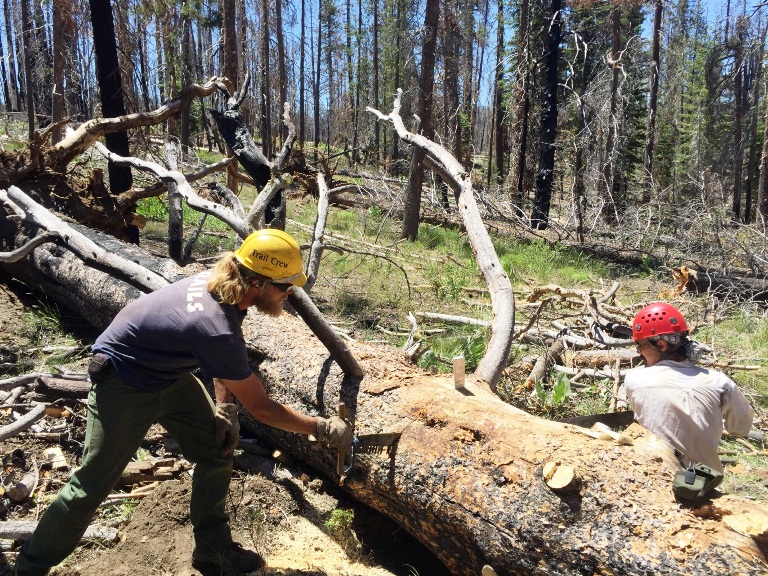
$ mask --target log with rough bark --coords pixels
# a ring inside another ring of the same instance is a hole
[[[756,277],[743,274],[723,274],[717,271],[702,269],[697,269],[697,275],[687,279],[686,288],[694,293],[704,293],[711,294],[720,299],[726,300],[749,301],[765,304],[768,300],[768,279],[764,277]]]
[[[37,526],[37,522],[31,521],[13,521],[9,522],[0,522],[0,538],[24,542],[30,539]],[[82,538],[80,542],[97,542],[105,544],[116,542],[119,536],[119,531],[115,528],[100,526],[95,524],[89,526]]]
[[[516,574],[552,575],[611,574],[619,575],[760,574],[768,570],[763,542],[729,528],[740,515],[765,506],[730,496],[717,497],[712,506],[694,509],[675,501],[670,487],[676,461],[666,448],[636,425],[628,430],[634,441],[632,446],[585,436],[571,425],[538,419],[504,403],[468,376],[465,390],[456,390],[451,377],[426,374],[405,362],[399,350],[356,342],[349,343],[364,372],[363,379],[346,376],[300,319],[286,314],[277,319],[250,312],[243,327],[253,360],[271,397],[304,411],[332,415],[340,398],[355,415],[358,434],[394,431],[403,433],[394,450],[379,454],[347,455],[348,472],[342,485],[351,496],[384,513],[430,548],[456,576],[475,576],[488,564],[501,576]],[[336,478],[336,454],[299,435],[281,432],[244,417],[244,425],[260,437],[292,453],[330,478]],[[104,285],[121,283],[100,272],[89,270],[77,259],[69,263],[71,295],[56,289],[51,295],[60,301],[102,310],[89,316],[104,319],[117,310],[80,281],[85,277]],[[550,489],[542,471],[550,461],[571,469],[574,481],[567,491]],[[34,261],[46,261],[36,249]]]
[[[31,387],[35,391],[54,398],[86,398],[90,389],[90,382],[87,381],[86,375],[82,375],[82,379],[78,380],[71,378],[43,377],[39,378]]]

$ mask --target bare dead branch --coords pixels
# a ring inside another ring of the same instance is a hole
[[[50,232],[46,232],[41,235],[34,238],[18,249],[8,252],[0,252],[0,262],[5,263],[9,263],[16,262],[30,253],[38,246],[47,242],[52,242],[59,238],[58,234]]]
[[[164,180],[153,185],[142,188],[133,188],[115,196],[115,200],[118,205],[130,205],[141,199],[159,196],[167,191],[167,184]],[[232,163],[232,158],[227,158],[217,162],[206,166],[196,172],[189,174],[183,174],[188,183],[193,183],[210,175],[225,170]],[[249,176],[242,176],[250,180]]]
[[[43,402],[35,405],[30,411],[21,418],[12,423],[0,428],[0,441],[4,441],[17,435],[21,432],[31,427],[36,422],[43,418],[45,416],[46,406]]]
[[[457,191],[458,210],[467,231],[468,238],[479,267],[488,285],[494,312],[492,327],[487,349],[476,370],[475,374],[487,382],[493,390],[503,372],[507,362],[514,332],[514,295],[509,278],[500,262],[481,217],[474,197],[471,176],[451,153],[443,147],[420,135],[408,131],[404,126],[400,113],[402,89],[398,89],[391,114],[385,115],[370,107],[366,109],[380,119],[391,122],[401,139],[423,150],[444,168],[443,178]]]
[[[323,173],[317,173],[317,182],[319,194],[317,208],[317,217],[314,230],[307,267],[307,283],[304,288],[307,292],[311,291],[317,278],[324,245],[323,241],[329,206],[329,191]]]
[[[132,285],[145,291],[152,291],[167,284],[167,280],[161,276],[131,261],[109,252],[76,230],[32,199],[17,187],[12,186],[5,190],[0,190],[0,202],[6,203],[11,202],[23,210],[27,220],[40,228],[58,236],[66,246],[70,250],[85,262],[113,271],[116,276],[124,279]]]
[[[101,143],[95,141],[94,146],[104,157],[118,165],[129,166],[147,172],[154,173],[157,177],[166,182],[173,183],[178,187],[178,192],[186,201],[189,206],[201,212],[213,215],[227,224],[243,239],[248,235],[249,229],[243,219],[238,217],[232,210],[217,203],[203,199],[188,183],[181,172],[169,170],[157,163],[134,158],[128,158],[120,156],[110,151]]]
[[[220,87],[226,88],[223,83],[225,79],[220,77],[215,77],[210,79],[203,85],[194,84],[185,88],[177,99],[153,111],[141,113],[137,113],[111,118],[97,118],[89,120],[67,135],[58,143],[45,151],[43,157],[44,165],[57,172],[63,172],[70,161],[87,150],[94,142],[104,135],[143,126],[149,126],[161,123],[191,104],[192,100],[209,96]]]

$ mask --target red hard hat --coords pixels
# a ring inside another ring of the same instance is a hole
[[[681,313],[674,307],[669,304],[662,302],[656,302],[642,308],[635,317],[632,328],[633,338],[636,341],[642,339],[649,338],[661,335],[688,331],[688,327]]]

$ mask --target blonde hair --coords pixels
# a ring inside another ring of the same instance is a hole
[[[248,278],[244,277],[239,263],[235,257],[234,252],[225,252],[215,265],[211,272],[207,285],[207,289],[210,293],[217,294],[221,303],[234,305],[239,303],[251,287],[253,280],[267,280],[263,276],[255,273],[249,274]]]

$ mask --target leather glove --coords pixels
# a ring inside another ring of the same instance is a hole
[[[352,443],[354,432],[353,426],[349,420],[343,420],[338,417],[334,416],[328,419],[318,417],[317,422],[317,433],[316,437],[319,442],[323,442],[328,448],[343,449]]]
[[[221,456],[227,457],[232,455],[239,441],[239,435],[240,425],[237,406],[231,403],[217,403],[214,412],[216,427],[216,442],[219,447],[219,452]]]

